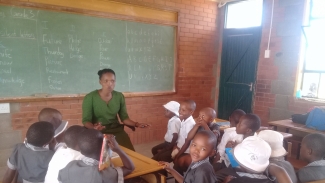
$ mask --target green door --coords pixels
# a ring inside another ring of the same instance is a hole
[[[223,38],[221,65],[220,85],[218,107],[218,118],[228,119],[233,110],[237,109],[241,109],[248,113],[252,112],[252,106],[256,76],[257,64],[259,56],[261,33],[261,27],[252,27],[254,28],[231,29],[224,29]]]

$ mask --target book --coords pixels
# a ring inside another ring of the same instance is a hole
[[[101,150],[99,165],[99,170],[101,171],[109,167],[113,166],[111,162],[111,159],[116,158],[120,157],[119,156],[118,154],[112,151],[110,147],[109,148],[107,141],[108,143],[108,136],[109,135],[105,134],[103,140],[103,142]]]

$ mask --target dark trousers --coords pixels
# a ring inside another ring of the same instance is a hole
[[[172,156],[171,158],[171,154],[173,150],[174,149],[165,149],[161,151],[155,155],[153,156],[155,157],[151,158],[157,161],[162,161],[169,162],[169,163],[173,161]]]
[[[164,142],[153,147],[151,151],[152,151],[153,156],[155,156],[157,153],[166,148],[170,145],[170,143],[165,141],[166,142]]]

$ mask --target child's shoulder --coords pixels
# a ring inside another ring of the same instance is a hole
[[[196,173],[201,174],[214,174],[212,175],[216,174],[214,172],[213,166],[209,163],[211,162],[206,162],[204,163],[197,168]]]

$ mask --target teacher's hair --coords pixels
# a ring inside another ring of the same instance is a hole
[[[114,70],[106,68],[98,71],[99,79],[101,79],[102,75],[108,73],[112,73],[115,77],[115,73]]]

